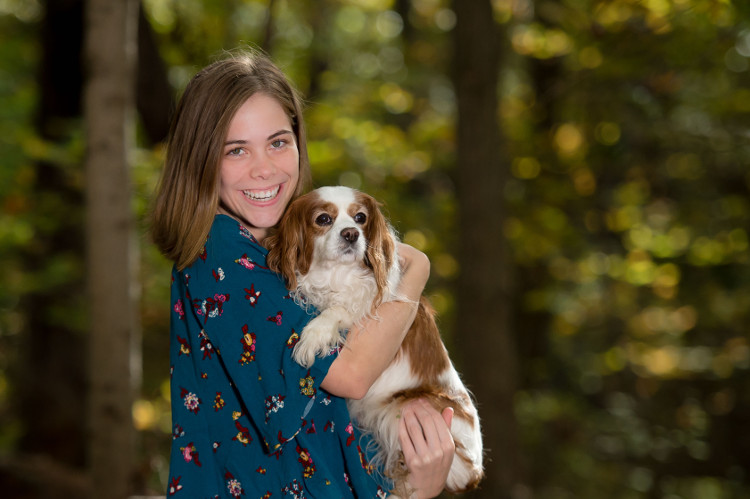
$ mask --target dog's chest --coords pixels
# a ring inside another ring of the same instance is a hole
[[[305,297],[301,300],[321,310],[334,306],[344,307],[349,310],[354,318],[361,318],[370,312],[373,300],[377,292],[377,286],[372,273],[365,269],[351,266],[343,266],[329,268],[311,269],[308,274],[298,277],[297,296]]]

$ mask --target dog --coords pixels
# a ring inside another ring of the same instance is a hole
[[[294,360],[307,368],[319,357],[325,357],[345,342],[344,332],[364,318],[373,316],[375,307],[384,302],[400,299],[396,292],[400,276],[396,234],[382,212],[380,203],[365,193],[341,186],[320,187],[290,203],[276,231],[263,242],[269,250],[267,261],[269,267],[283,276],[292,297],[303,307],[313,307],[320,312],[303,330],[293,352]],[[483,448],[478,412],[469,393],[451,362],[435,321],[435,312],[424,295],[420,300],[416,317],[395,358],[361,400],[348,399],[347,404],[352,417],[363,431],[372,435],[377,448],[373,460],[394,483],[394,494],[408,496],[408,475],[399,443],[398,430],[401,409],[408,401],[418,398],[426,399],[439,411],[452,406],[454,413],[451,431],[457,449],[446,483],[447,491],[457,493],[476,488],[483,476]]]

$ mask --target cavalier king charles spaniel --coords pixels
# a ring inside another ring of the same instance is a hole
[[[282,274],[295,300],[303,307],[313,307],[320,312],[303,330],[293,352],[294,359],[306,368],[314,363],[316,356],[324,357],[343,344],[346,330],[364,318],[373,315],[375,307],[382,302],[400,299],[396,292],[400,275],[395,232],[382,214],[379,203],[369,195],[346,187],[321,187],[295,200],[288,208],[276,233],[266,239],[268,267]],[[395,493],[409,495],[406,484],[408,475],[400,448],[398,430],[401,407],[410,400],[420,397],[427,400],[439,411],[452,406],[454,413],[451,431],[457,448],[445,488],[451,492],[461,492],[475,488],[483,476],[483,448],[478,413],[470,395],[450,360],[436,324],[433,309],[423,296],[419,304],[417,315],[395,358],[362,399],[347,401],[351,415],[362,430],[372,435],[377,447],[374,461],[394,483]]]

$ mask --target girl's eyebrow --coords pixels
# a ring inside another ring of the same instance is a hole
[[[282,129],[270,135],[266,140],[271,140],[282,135],[293,134],[291,130]],[[238,139],[225,142],[225,146],[234,145],[243,145],[247,144],[247,141],[242,139]]]
[[[293,134],[293,132],[289,130],[283,129],[276,132],[268,137],[267,140],[270,140],[279,136],[289,134]]]

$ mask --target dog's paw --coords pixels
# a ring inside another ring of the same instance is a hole
[[[338,322],[332,324],[322,315],[312,320],[303,330],[298,342],[295,346],[293,352],[293,358],[296,362],[304,367],[310,367],[315,361],[316,357],[325,357],[331,350],[339,345],[343,340],[338,328]]]
[[[292,354],[293,360],[305,368],[309,368],[315,362],[316,354],[319,348],[313,340],[311,339],[306,340],[304,333],[298,342],[295,346]]]

